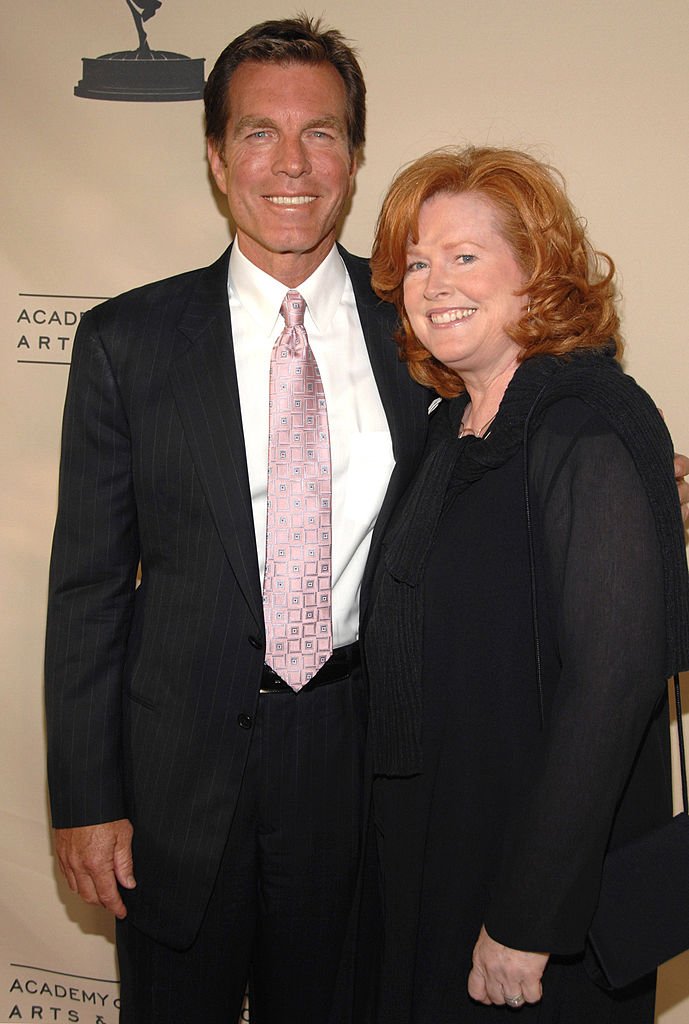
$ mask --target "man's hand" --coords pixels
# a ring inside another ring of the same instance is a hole
[[[674,463],[675,477],[677,481],[683,521],[685,525],[689,523],[689,484],[685,478],[689,473],[689,457],[684,455],[675,453]]]
[[[493,940],[483,926],[473,952],[473,966],[468,979],[468,994],[474,999],[484,1004],[507,1005],[516,1008],[524,1003],[537,1003],[542,997],[541,979],[550,954],[528,952],[511,949]]]
[[[55,830],[55,848],[60,867],[72,891],[79,894],[85,902],[94,905],[101,905],[120,919],[126,917],[127,911],[118,891],[117,884],[132,890],[136,885],[133,872],[132,845],[133,827],[128,819],[119,820],[88,826]]]

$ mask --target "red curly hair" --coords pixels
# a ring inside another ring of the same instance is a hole
[[[500,230],[527,279],[522,293],[528,297],[528,308],[516,323],[504,326],[509,337],[522,348],[521,360],[540,354],[565,355],[576,349],[595,348],[614,341],[618,358],[622,350],[614,282],[614,264],[606,254],[594,250],[586,236],[585,227],[568,200],[560,173],[523,152],[504,149],[470,147],[463,149],[443,149],[430,152],[401,170],[392,182],[378,218],[371,260],[373,289],[380,298],[395,305],[402,325],[395,340],[413,378],[448,398],[465,390],[461,377],[430,354],[417,339],[404,310],[403,289],[408,243],[418,243],[418,218],[423,203],[437,194],[474,193],[489,201],[496,211]]]

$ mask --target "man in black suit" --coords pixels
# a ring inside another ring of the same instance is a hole
[[[121,295],[84,315],[75,343],[65,412],[59,506],[51,568],[46,667],[50,786],[57,855],[72,890],[115,913],[122,985],[122,1021],[140,1024],[236,1021],[248,975],[257,1024],[319,1024],[348,1017],[345,947],[353,934],[363,818],[363,755],[366,703],[357,641],[366,588],[364,566],[397,497],[406,485],[423,445],[429,398],[411,383],[391,341],[394,319],[371,292],[367,264],[335,244],[364,141],[365,89],[357,59],[340,34],[299,18],[256,25],[226,47],[209,79],[205,95],[209,162],[237,228],[234,243],[215,265]],[[268,665],[261,589],[265,558],[269,365],[286,291],[297,288],[306,300],[306,328],[327,397],[332,463],[332,655],[303,690],[295,693]]]

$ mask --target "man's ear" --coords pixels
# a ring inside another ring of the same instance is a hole
[[[227,169],[226,161],[222,150],[218,148],[218,144],[216,140],[208,138],[207,143],[207,155],[209,164],[215,181],[218,187],[223,194],[227,195],[227,185],[226,181]]]

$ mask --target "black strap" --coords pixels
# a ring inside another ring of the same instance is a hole
[[[689,813],[689,801],[687,783],[686,754],[684,740],[681,697],[681,691],[679,674],[674,674],[674,685],[677,721],[680,768],[681,787],[684,813]]]

